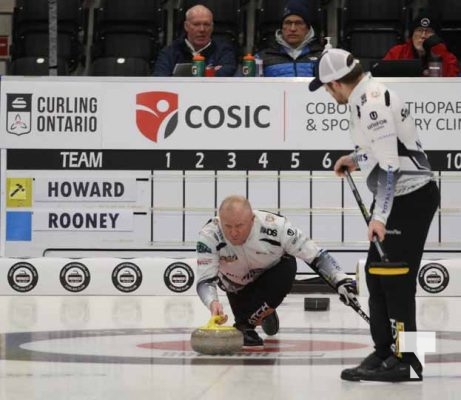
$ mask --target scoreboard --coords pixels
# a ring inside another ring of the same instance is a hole
[[[364,255],[367,245],[364,223],[348,186],[331,171],[335,160],[353,149],[348,133],[349,113],[347,106],[336,104],[323,90],[312,93],[307,90],[309,78],[135,78],[66,77],[2,77],[0,89],[1,203],[1,255],[11,257],[114,255],[135,256],[150,254],[193,256],[196,236],[201,227],[216,211],[222,198],[230,194],[246,195],[255,207],[284,214],[320,244],[338,255],[346,270],[352,272],[359,257]],[[429,235],[429,246],[432,252],[458,252],[460,244],[461,164],[461,79],[415,78],[383,79],[391,89],[395,89],[406,101],[441,187],[442,203]],[[366,202],[372,199],[358,173],[355,179]]]

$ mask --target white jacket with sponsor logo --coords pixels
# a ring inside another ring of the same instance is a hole
[[[278,263],[283,255],[288,254],[301,259],[317,269],[324,278],[334,285],[348,277],[341,269],[335,260],[324,250],[320,248],[300,230],[292,225],[286,218],[269,212],[254,210],[255,217],[252,229],[246,242],[242,245],[236,246],[227,241],[223,234],[220,225],[219,217],[214,217],[200,231],[197,246],[197,269],[198,273],[197,290],[200,297],[206,306],[217,299],[216,285],[218,278],[226,291],[236,292],[249,283],[255,281],[262,273]]]
[[[367,184],[376,201],[373,218],[385,223],[391,211],[394,197],[410,193],[420,188],[434,178],[427,158],[421,145],[413,119],[410,115],[408,107],[393,91],[374,79],[370,75],[366,75],[352,91],[349,100],[351,110],[350,127],[351,138],[355,145],[354,159],[360,168],[367,176]]]

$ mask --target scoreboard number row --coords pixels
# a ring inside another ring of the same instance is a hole
[[[46,170],[190,170],[231,170],[304,171],[315,171],[332,170],[335,161],[341,156],[350,153],[351,149],[337,150],[117,150],[89,150],[25,149],[7,149],[7,169]],[[461,152],[456,152],[440,150],[426,151],[434,171],[461,171]]]
[[[178,154],[178,152],[167,151],[165,154],[165,169],[177,169],[179,163],[183,165],[181,169],[190,170],[243,170],[247,169],[258,170],[291,170],[320,169],[328,170],[332,168],[334,162],[331,152],[314,151],[263,151],[259,152],[253,151],[236,151],[220,152],[212,151],[198,151],[187,154]],[[180,156],[180,161],[173,159]]]

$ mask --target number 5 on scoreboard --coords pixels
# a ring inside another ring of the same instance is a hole
[[[290,166],[292,169],[296,169],[299,168],[300,164],[299,155],[301,154],[298,152],[294,152],[292,153],[291,154],[291,162]]]

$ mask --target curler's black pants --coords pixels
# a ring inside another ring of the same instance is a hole
[[[254,326],[253,321],[254,317],[262,314],[269,308],[276,309],[282,302],[285,297],[291,290],[296,273],[297,267],[296,258],[286,255],[281,258],[280,262],[262,274],[259,278],[236,293],[226,292],[237,326]]]
[[[396,351],[396,340],[400,329],[408,332],[417,330],[416,321],[416,307],[415,300],[417,276],[429,228],[440,201],[440,196],[438,188],[435,182],[431,182],[416,191],[406,195],[395,197],[391,213],[386,226],[387,232],[383,244],[386,252],[391,262],[406,262],[410,268],[408,273],[400,275],[371,275],[366,267],[366,279],[369,292],[370,324],[370,330],[378,356],[385,358]],[[366,266],[380,261],[380,257],[373,243],[370,244]]]

